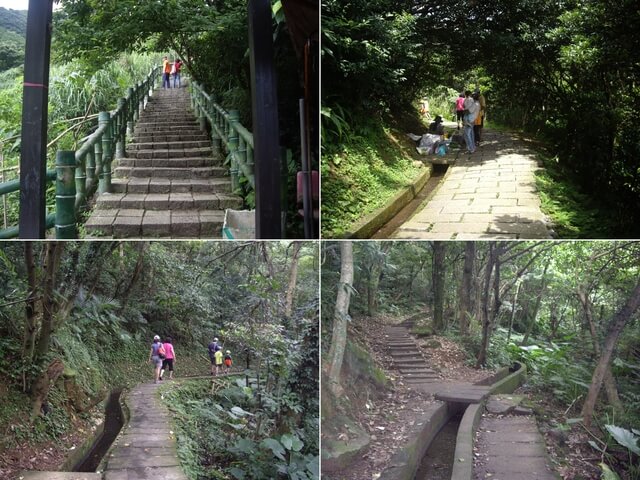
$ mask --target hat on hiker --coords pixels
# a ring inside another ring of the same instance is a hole
[[[156,340],[160,340],[160,336],[156,335],[155,335],[153,339]]]
[[[232,353],[228,350],[225,352],[228,354]]]
[[[218,338],[216,337],[212,340],[215,342],[219,341],[218,340]]]
[[[439,115],[437,115],[434,120],[436,124],[437,123],[442,123],[443,118]]]

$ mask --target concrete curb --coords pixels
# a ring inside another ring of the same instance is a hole
[[[440,403],[430,407],[421,421],[411,434],[412,439],[407,442],[399,451],[394,454],[390,461],[391,466],[384,470],[378,480],[413,480],[420,463],[432,441],[440,430],[456,412],[456,408],[446,403]]]
[[[474,434],[481,418],[481,415],[484,410],[484,401],[482,403],[471,405],[467,408],[460,423],[456,439],[456,446],[454,454],[452,473],[451,480],[471,480],[473,472],[473,452]]]
[[[480,404],[471,405],[467,408],[459,425],[454,456],[451,480],[472,480],[473,476],[473,447],[475,438],[474,436],[484,410],[485,402],[478,403]],[[501,379],[493,383],[490,390],[490,394],[511,393],[517,389],[523,382],[526,375],[526,365],[517,362],[520,367],[517,371],[510,373],[510,368],[506,367],[499,370],[495,376]]]
[[[385,206],[379,208],[359,221],[349,230],[343,234],[341,238],[350,239],[366,239],[370,238],[383,226],[387,223],[417,196],[431,176],[433,166],[428,166],[424,172],[419,175],[417,179],[405,187],[397,194],[390,199]]]

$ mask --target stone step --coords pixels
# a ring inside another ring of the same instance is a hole
[[[131,209],[97,210],[84,225],[88,233],[94,236],[105,236],[117,238],[161,237],[178,238],[196,238],[201,237],[220,238],[224,216],[224,211],[218,210],[208,210],[150,211]]]
[[[212,177],[204,179],[185,179],[155,178],[142,178],[134,177],[129,179],[125,178],[114,178],[112,181],[113,193],[183,193],[194,192],[217,193],[227,193],[231,192],[231,181],[227,178],[220,178]]]
[[[186,133],[184,134],[173,134],[169,135],[163,134],[144,134],[136,135],[134,139],[136,143],[170,142],[191,141],[210,140],[208,136],[203,133]]]
[[[426,368],[425,363],[424,361],[420,363],[394,362],[394,367],[401,371],[405,371],[418,370]]]
[[[423,367],[425,366],[425,360],[421,358],[417,358],[419,359],[410,359],[394,360],[394,364],[396,368],[411,368],[416,366]]]
[[[211,142],[207,139],[203,140],[181,140],[168,142],[164,141],[159,141],[139,143],[129,143],[127,146],[127,151],[159,150],[167,150],[171,151],[198,148],[211,147]]]
[[[399,368],[400,372],[404,375],[412,376],[421,375],[437,375],[435,371],[432,370],[425,367],[423,368],[417,368],[413,369]]]
[[[213,152],[211,147],[199,147],[195,148],[173,149],[142,150],[131,150],[127,149],[127,157],[132,158],[175,158],[190,157],[213,156]]]
[[[134,134],[143,133],[151,133],[170,134],[174,134],[183,132],[194,133],[202,133],[199,126],[197,124],[184,126],[169,125],[167,126],[158,126],[155,124],[150,123],[142,126],[139,122],[134,129]]]
[[[398,362],[418,360],[421,361],[425,361],[424,357],[419,353],[421,352],[403,354],[405,353],[395,353],[395,352],[390,355],[394,361],[398,361]]]
[[[387,345],[389,349],[418,349],[417,345],[413,342],[402,342],[400,343],[388,343]]]
[[[184,158],[152,158],[148,159],[130,158],[123,158],[118,161],[119,162],[118,167],[126,167],[130,168],[145,167],[156,167],[161,168],[165,167],[180,168],[192,168],[218,166],[215,164],[219,164],[219,160],[209,157],[192,157]]]
[[[415,385],[416,384],[421,384],[436,383],[440,381],[440,379],[435,377],[431,378],[405,378],[404,381],[409,384]]]
[[[141,117],[137,123],[136,126],[140,128],[153,127],[161,126],[164,127],[188,127],[197,128],[198,124],[195,118],[192,118],[187,120],[173,121],[169,120],[165,121],[156,121],[152,119],[148,119]]]
[[[242,199],[237,196],[224,193],[210,193],[198,192],[172,193],[123,193],[103,194],[98,197],[96,204],[97,209],[141,209],[161,211],[172,210],[223,210],[229,208],[238,209],[242,207]]]
[[[132,178],[156,178],[179,179],[192,179],[216,177],[221,177],[225,175],[225,171],[224,167],[214,166],[212,167],[200,167],[184,168],[178,167],[174,168],[170,167],[117,167],[114,171],[115,175],[119,177]]]

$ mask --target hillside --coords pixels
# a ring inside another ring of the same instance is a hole
[[[4,71],[22,64],[24,60],[24,52],[26,28],[27,11],[7,9],[0,7],[0,71]]]

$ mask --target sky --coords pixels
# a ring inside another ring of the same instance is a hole
[[[28,10],[29,0],[0,0],[0,6],[8,9],[21,10]],[[60,8],[59,3],[58,5],[54,4],[54,9]]]

